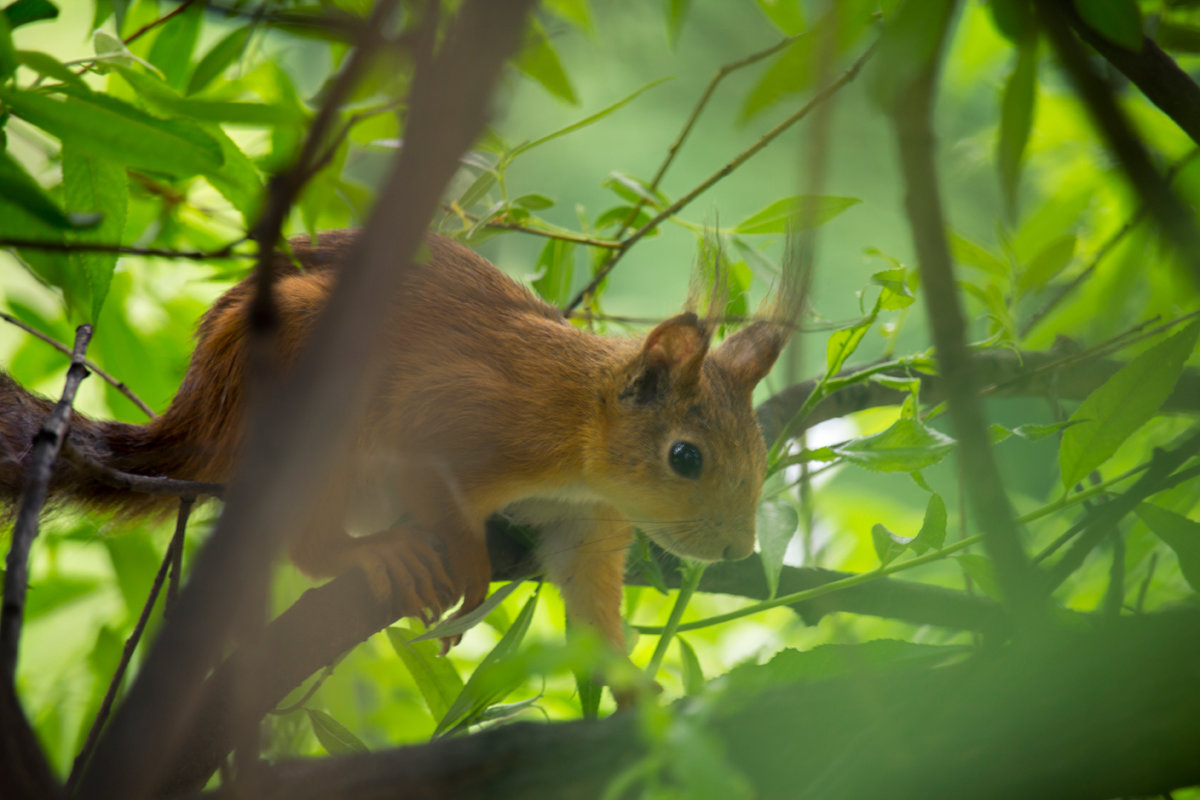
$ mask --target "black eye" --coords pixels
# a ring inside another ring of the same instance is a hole
[[[676,473],[685,478],[695,479],[700,476],[703,460],[700,450],[693,444],[683,441],[672,443],[669,452],[669,464]]]

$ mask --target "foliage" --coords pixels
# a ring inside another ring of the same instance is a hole
[[[658,561],[644,542],[633,549],[626,599],[636,676],[586,635],[565,637],[558,595],[531,582],[507,585],[446,658],[416,624],[391,626],[294,691],[260,726],[269,759],[371,751],[527,720],[587,718],[611,709],[592,678],[664,690],[637,721],[644,755],[611,778],[607,796],[753,797],[755,782],[714,732],[713,715],[767,688],[940,670],[1006,645],[1006,634],[946,625],[909,608],[844,611],[838,598],[902,572],[914,599],[927,588],[1019,618],[1014,582],[976,503],[946,371],[927,319],[948,315],[902,213],[906,184],[894,156],[913,87],[933,68],[943,240],[955,263],[954,284],[988,419],[987,437],[1022,558],[1055,613],[1083,626],[1196,605],[1200,578],[1200,498],[1195,361],[1198,270],[1116,149],[1110,127],[1061,69],[1068,61],[1049,34],[1057,20],[1133,54],[1160,47],[1188,71],[1200,67],[1200,13],[1193,3],[1123,0],[1089,3],[764,0],[631,3],[543,0],[506,75],[489,129],[464,156],[431,227],[473,245],[583,326],[615,334],[678,309],[694,263],[716,237],[724,253],[730,324],[749,315],[794,260],[816,253],[802,336],[761,392],[787,414],[769,424],[770,471],[759,512],[758,580],[710,591],[720,569]],[[250,270],[270,178],[293,165],[360,32],[370,3],[173,4],[154,0],[16,0],[0,16],[0,295],[6,318],[65,342],[79,322],[96,326],[89,357],[156,409],[169,402],[185,367],[193,324],[214,297]],[[35,548],[16,688],[55,773],[65,780],[93,722],[166,549],[162,523],[134,524],[61,509],[45,522]],[[427,21],[409,7],[388,24],[389,45],[337,109],[317,165],[285,219],[288,234],[359,225],[369,212],[385,168],[404,140],[415,57],[406,46]],[[1131,82],[1104,80],[1172,197],[1191,210],[1200,198],[1194,140]],[[0,329],[0,365],[23,384],[55,395],[68,360],[23,330]],[[93,415],[141,422],[145,416],[117,385],[87,380],[78,405]],[[309,584],[282,564],[271,587],[274,611],[286,609]],[[185,574],[205,539],[208,517],[192,522],[182,556]],[[793,612],[820,598],[828,604],[813,618]],[[791,583],[824,568],[819,585]],[[164,625],[156,610],[146,636]]]

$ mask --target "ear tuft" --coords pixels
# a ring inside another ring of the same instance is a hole
[[[787,341],[786,332],[777,325],[766,322],[757,322],[739,331],[728,338],[714,351],[713,358],[719,363],[740,383],[751,389],[769,373]]]

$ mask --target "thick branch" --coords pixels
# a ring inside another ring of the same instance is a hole
[[[530,3],[475,0],[462,5],[434,60],[418,63],[409,103],[410,119],[403,147],[321,317],[315,322],[311,342],[270,398],[253,404],[243,458],[219,525],[195,560],[192,576],[124,702],[114,716],[81,783],[80,797],[145,798],[179,755],[178,746],[202,707],[203,678],[241,624],[241,609],[256,607],[266,586],[268,565],[289,534],[310,519],[331,465],[339,461],[339,446],[347,446],[378,371],[372,352],[397,289],[460,156],[482,129],[488,100],[503,61],[515,50]],[[262,227],[261,246],[273,244],[270,227]]]
[[[1052,636],[1032,638],[949,667],[868,671],[837,680],[786,683],[766,690],[751,689],[689,701],[690,717],[676,724],[704,724],[705,735],[716,737],[730,765],[763,797],[815,798],[1042,797],[1089,799],[1156,795],[1200,782],[1200,763],[1195,756],[1195,720],[1200,718],[1200,685],[1193,674],[1200,657],[1200,614],[1185,612],[1119,619],[1091,631],[1055,630]],[[634,714],[620,714],[601,720],[548,724],[524,723],[492,728],[477,734],[366,755],[284,762],[272,767],[257,788],[262,798],[411,798],[591,798],[601,796],[614,777],[649,754]],[[236,797],[236,786],[213,796]]]
[[[967,480],[967,493],[975,522],[985,535],[984,544],[994,563],[1001,592],[1019,621],[1030,622],[1039,615],[1045,599],[1019,540],[1013,515],[991,448],[985,416],[966,341],[965,318],[949,252],[938,185],[931,118],[939,56],[933,56],[905,90],[892,112],[907,195],[906,205],[926,296],[926,307],[940,370],[944,378],[951,424],[959,444],[958,451]],[[953,13],[953,4],[947,4],[941,24],[944,36]]]

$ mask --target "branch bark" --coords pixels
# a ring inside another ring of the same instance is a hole
[[[310,515],[326,471],[348,440],[378,370],[370,355],[404,270],[414,253],[460,156],[482,129],[489,96],[503,62],[517,47],[530,0],[464,2],[433,61],[419,63],[409,100],[410,120],[404,146],[307,347],[289,374],[274,388],[274,402],[254,402],[239,479],[232,482],[224,515],[194,565],[192,576],[124,701],[100,742],[76,795],[91,798],[139,798],[149,796],[177,757],[186,732],[201,710],[203,679],[241,625],[240,610],[256,606],[265,587],[268,564],[291,531]]]
[[[1200,718],[1200,685],[1193,674],[1200,655],[1200,614],[1188,612],[1120,618],[1090,630],[1060,629],[951,666],[862,671],[840,679],[789,684],[689,699],[672,724],[700,726],[759,796],[805,798],[1050,797],[1083,800],[1156,795],[1200,782],[1200,760],[1196,759],[1195,719]],[[634,714],[620,714],[601,720],[549,724],[517,723],[462,737],[364,755],[282,762],[271,767],[258,787],[261,798],[385,798],[401,794],[408,798],[591,798],[601,796],[613,778],[653,753]],[[237,797],[237,785],[204,797]]]

